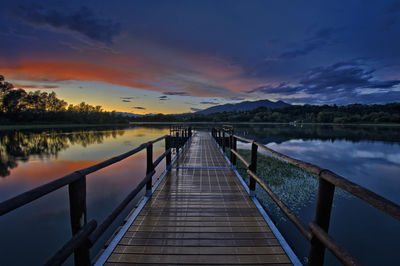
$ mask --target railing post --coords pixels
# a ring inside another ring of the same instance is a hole
[[[233,166],[233,158],[234,156],[232,152],[231,151],[233,148],[233,135],[232,133],[229,137],[229,144],[230,160],[230,161]]]
[[[70,218],[72,233],[73,236],[77,234],[87,223],[86,195],[86,176],[79,173],[82,176],[79,179],[69,184],[68,188],[69,192],[70,214]],[[90,259],[90,245],[88,241],[74,250],[74,265],[81,266],[87,266],[91,264]]]
[[[317,200],[316,211],[314,222],[324,230],[328,232],[330,220],[332,205],[334,194],[335,186],[329,182],[319,177],[318,198]],[[316,266],[323,265],[324,261],[325,247],[314,235],[311,241],[311,246],[309,256],[308,264],[311,266]]]
[[[153,157],[153,144],[151,143],[149,143],[146,149],[147,155],[147,160],[146,175],[150,173],[154,170]],[[146,185],[146,196],[150,197],[152,193],[152,178],[150,178]]]
[[[237,151],[237,139],[234,135],[233,137],[233,141],[232,145],[233,143],[232,147],[233,145],[232,149],[235,151]],[[235,166],[236,166],[237,162],[237,159],[235,155],[233,153],[232,155],[232,165]]]
[[[224,154],[225,152],[225,131],[223,131],[222,134],[222,148]]]
[[[168,169],[170,167],[171,163],[171,152],[169,152],[166,156],[166,168]],[[165,151],[167,151],[170,147],[170,136],[167,136],[165,139]]]
[[[254,141],[252,142],[251,157],[251,162],[249,166],[249,170],[250,170],[254,173],[256,173],[257,167],[257,150],[258,146],[256,145]],[[249,187],[250,192],[250,196],[253,197],[255,196],[256,182],[254,178],[250,175],[249,176],[250,180]]]

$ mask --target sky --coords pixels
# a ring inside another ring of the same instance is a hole
[[[59,97],[74,105],[83,101],[93,105],[102,105],[104,109],[142,114],[153,113],[185,113],[203,109],[219,104],[266,99],[294,104],[331,104],[344,105],[356,103],[370,104],[400,102],[400,1],[347,0],[327,1],[248,0],[178,1],[161,0],[135,1],[128,0],[110,1],[95,0],[81,1],[38,1],[17,1],[2,1],[0,12],[0,74],[17,87],[29,90],[55,91]]]

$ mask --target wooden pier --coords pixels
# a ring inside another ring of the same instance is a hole
[[[214,128],[210,131],[198,131],[193,134],[192,127],[171,126],[170,134],[143,144],[132,150],[89,167],[74,172],[0,203],[0,217],[59,189],[68,186],[72,237],[46,261],[44,265],[61,265],[74,253],[74,265],[147,265],[151,264],[174,265],[191,265],[195,264],[216,265],[302,265],[298,259],[268,216],[266,212],[257,199],[256,186],[264,190],[311,245],[307,265],[314,266],[323,265],[325,250],[328,249],[343,265],[361,265],[328,233],[335,187],[342,189],[395,219],[400,221],[400,206],[393,202],[329,170],[279,153],[254,140],[235,135],[232,127]],[[257,174],[257,158],[258,150],[262,150],[291,164],[318,176],[318,192],[314,220],[307,225],[297,217],[290,207],[284,204],[281,200]],[[87,221],[86,190],[86,176],[123,160],[146,149],[146,174],[142,181],[125,197],[105,219],[98,224],[95,220]],[[125,223],[118,232],[114,235],[105,249],[93,259],[90,253],[92,247],[113,223],[130,202],[145,190],[144,197],[127,218]],[[246,161],[237,149],[237,141],[251,144],[251,162]],[[245,165],[249,179],[249,187],[236,170],[236,164],[239,160]],[[165,152],[154,160],[153,155],[153,144],[165,140]],[[167,169],[154,181],[155,168],[164,161]]]
[[[235,264],[244,265],[248,264],[281,265],[288,265],[292,263],[286,253],[266,222],[226,159],[209,133],[201,132],[193,136],[182,153],[154,192],[151,198],[146,204],[121,238],[116,246],[110,246],[103,257],[108,256],[106,260],[98,263],[108,265],[147,264],[201,264],[208,265],[219,264],[224,265]]]

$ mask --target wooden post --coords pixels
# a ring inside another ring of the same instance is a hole
[[[231,148],[235,151],[237,151],[237,138],[235,137],[233,137],[233,148]],[[234,166],[236,166],[237,162],[237,159],[235,155],[233,154],[232,153],[233,157],[232,164]]]
[[[331,213],[332,205],[334,194],[335,186],[327,181],[319,177],[318,198],[317,200],[316,211],[314,222],[319,226],[326,232],[328,233],[329,226]],[[314,235],[311,241],[311,245],[308,262],[310,266],[316,266],[323,265],[324,261],[325,247]]]
[[[256,173],[257,167],[257,150],[258,146],[256,145],[254,141],[252,142],[251,157],[251,162],[249,166],[249,170],[250,170],[255,173]],[[256,181],[255,180],[252,176],[249,176],[250,180],[249,188],[250,192],[250,196],[253,197],[255,196]]]
[[[87,223],[86,195],[86,176],[81,174],[81,178],[69,184],[68,188],[69,190],[70,216],[71,227],[73,236],[77,234]],[[90,245],[88,241],[78,248],[74,250],[74,264],[78,266],[86,266],[91,265],[90,258]]]
[[[231,151],[232,148],[233,150],[233,134],[231,134],[229,138],[229,145],[230,157],[230,161],[233,166],[233,159],[234,155]]]
[[[153,145],[152,143],[148,145],[146,149],[147,153],[147,162],[146,175],[153,171],[154,170],[153,157]],[[152,193],[152,178],[147,182],[146,187],[146,196],[150,197]]]
[[[223,131],[222,134],[222,148],[224,154],[225,152],[225,131]]]
[[[168,168],[171,164],[171,152],[167,154],[166,157],[166,167],[168,170]],[[165,139],[165,151],[167,151],[170,147],[170,136],[167,136]]]

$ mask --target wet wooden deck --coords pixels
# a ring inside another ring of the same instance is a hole
[[[279,265],[290,265],[291,261],[253,202],[243,186],[209,134],[200,132],[194,135],[183,152],[158,187],[117,245],[107,260],[106,265],[179,264],[230,265],[252,265],[256,264]]]

